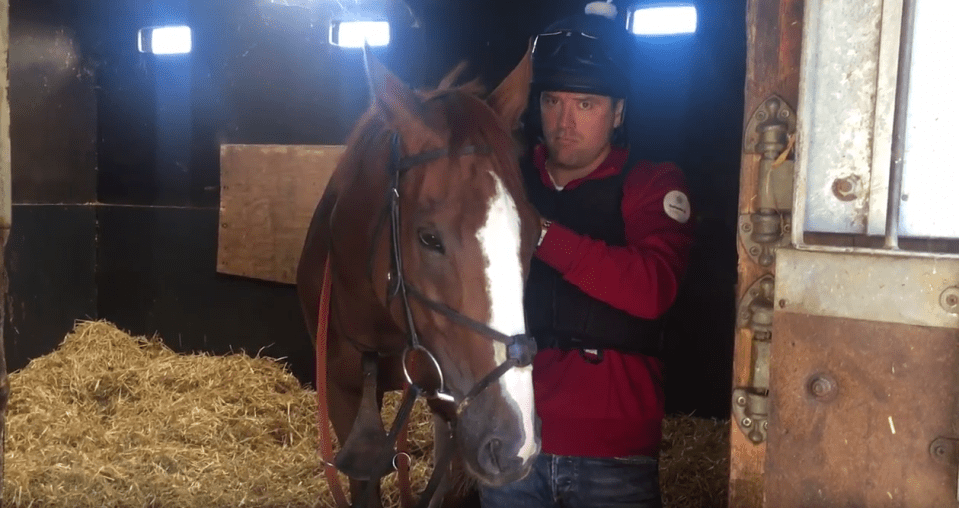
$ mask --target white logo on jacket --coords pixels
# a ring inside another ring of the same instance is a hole
[[[665,213],[671,218],[681,223],[686,223],[690,217],[690,206],[688,198],[684,193],[678,190],[674,190],[667,193],[664,198],[663,204]]]

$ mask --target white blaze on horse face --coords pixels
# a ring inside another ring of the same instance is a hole
[[[520,218],[514,201],[497,175],[490,173],[495,183],[495,192],[489,201],[486,222],[476,233],[486,261],[486,287],[491,305],[488,326],[509,336],[526,333],[523,306],[523,288],[522,266],[520,258]],[[513,368],[504,373],[499,383],[505,399],[510,402],[521,418],[525,440],[517,453],[526,462],[537,450],[534,427],[534,408],[532,374],[532,366]],[[496,340],[493,344],[495,361],[497,366],[507,360],[506,346]]]

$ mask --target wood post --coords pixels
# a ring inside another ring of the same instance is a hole
[[[9,85],[8,58],[9,50],[9,0],[0,0],[0,488],[3,485],[6,429],[6,415],[10,391],[10,387],[6,364],[4,331],[6,320],[5,314],[8,283],[5,259],[6,247],[12,224],[11,163],[10,118],[8,89]],[[1,491],[0,493],[0,506],[4,505]]]
[[[745,89],[744,127],[759,106],[773,94],[780,96],[794,109],[798,106],[800,53],[801,49],[804,0],[749,0],[747,7],[747,63]],[[742,433],[734,420],[731,426],[731,451],[729,501],[732,508],[759,508],[763,506],[763,477],[766,443],[754,444]],[[741,165],[739,214],[748,216],[758,209],[758,175],[761,155],[743,153]],[[749,384],[752,363],[752,334],[749,329],[737,328],[736,333],[733,378],[733,388]],[[763,267],[751,260],[743,245],[744,232],[739,230],[737,246],[739,257],[737,297],[740,301],[748,288],[761,277],[774,271],[773,267]]]

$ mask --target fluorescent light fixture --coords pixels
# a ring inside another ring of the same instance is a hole
[[[697,12],[694,5],[682,4],[662,5],[639,7],[632,11],[630,19],[630,31],[637,35],[668,35],[691,34],[696,32],[697,24]]]
[[[158,54],[181,54],[190,53],[192,49],[192,34],[190,26],[163,26],[159,27],[149,27],[140,29],[138,33],[138,48],[140,52]]]
[[[390,39],[390,25],[388,21],[334,21],[330,26],[330,44],[342,47],[353,48],[363,47],[365,41],[372,47],[389,45]]]

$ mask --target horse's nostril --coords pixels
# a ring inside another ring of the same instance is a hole
[[[500,451],[502,447],[502,442],[497,438],[492,438],[487,443],[485,451],[488,455],[490,470],[497,473],[503,471],[500,458]]]
[[[480,464],[488,473],[497,474],[511,473],[522,468],[523,462],[519,456],[508,455],[508,449],[498,437],[492,437],[480,448],[479,459]]]

